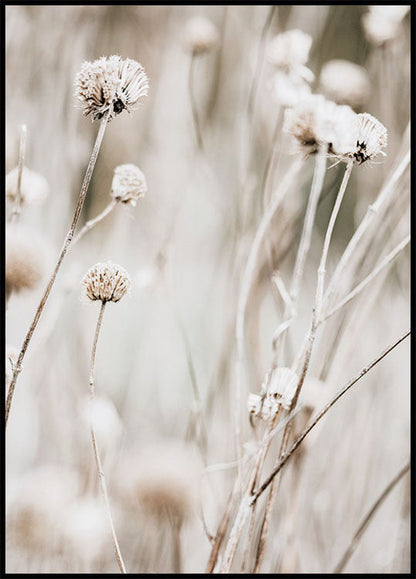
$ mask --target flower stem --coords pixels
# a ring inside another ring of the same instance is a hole
[[[18,221],[20,214],[22,205],[21,184],[22,176],[24,167],[25,155],[26,151],[27,129],[26,125],[24,123],[21,127],[20,144],[19,150],[18,169],[17,177],[16,194],[13,207],[12,213],[10,219],[12,221]]]
[[[75,237],[73,240],[72,245],[73,246],[80,241],[81,238],[97,224],[109,214],[114,209],[118,202],[114,199],[109,203],[106,207],[99,215],[92,219],[88,221]]]
[[[96,437],[93,418],[93,404],[95,397],[95,388],[94,373],[96,353],[98,338],[102,323],[106,303],[104,300],[101,305],[96,327],[92,349],[91,356],[89,384],[90,396],[90,427],[93,450],[101,489],[104,500],[106,512],[109,520],[114,548],[117,562],[121,572],[127,574],[119,546],[110,509],[106,483]]]
[[[198,145],[199,149],[204,152],[204,145],[203,143],[201,126],[196,103],[194,88],[194,74],[196,58],[194,54],[192,53],[190,62],[188,79],[188,83],[190,99],[192,112],[192,116]]]
[[[102,119],[91,156],[89,161],[82,185],[79,197],[71,225],[66,237],[53,272],[42,297],[31,324],[24,339],[18,359],[14,368],[12,379],[10,384],[6,401],[5,418],[5,425],[7,428],[7,424],[13,397],[18,376],[22,369],[22,363],[35,330],[47,301],[50,293],[63,260],[71,243],[80,215],[94,168],[102,142],[106,128],[110,112]]]

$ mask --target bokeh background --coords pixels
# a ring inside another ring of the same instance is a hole
[[[81,278],[95,262],[111,260],[127,269],[134,283],[129,297],[106,308],[97,354],[96,379],[103,406],[98,434],[121,547],[129,572],[172,572],[177,538],[174,524],[129,502],[127,488],[137,471],[151,471],[162,457],[171,456],[185,474],[182,491],[190,500],[190,513],[181,529],[182,572],[204,572],[211,547],[205,530],[214,535],[236,475],[233,433],[236,305],[245,259],[266,202],[261,185],[273,138],[277,107],[271,86],[271,66],[265,58],[261,39],[297,27],[314,39],[308,65],[315,75],[312,91],[319,92],[319,74],[324,63],[335,58],[350,60],[366,68],[372,87],[364,108],[388,128],[389,144],[383,163],[355,168],[337,223],[329,257],[328,276],[371,202],[409,147],[410,71],[410,14],[402,21],[399,35],[392,44],[376,48],[366,39],[361,18],[369,7],[363,6],[39,6],[6,6],[6,173],[17,165],[21,124],[28,125],[26,165],[47,178],[51,192],[44,203],[24,208],[20,221],[44,234],[50,250],[50,271],[68,229],[98,126],[83,116],[74,96],[73,80],[83,61],[114,54],[140,61],[150,78],[149,94],[131,115],[125,112],[108,125],[81,218],[83,224],[107,206],[115,166],[134,162],[145,174],[149,192],[135,207],[119,206],[68,253],[32,343],[16,391],[7,433],[7,572],[118,572],[102,507],[85,414],[90,350],[99,307],[81,298]],[[350,391],[322,422],[305,448],[301,463],[287,466],[273,513],[269,544],[263,568],[265,572],[331,572],[368,508],[409,455],[409,344],[405,342]],[[322,331],[312,362],[312,375],[322,381],[317,409],[409,326],[409,252],[406,248],[394,263]],[[266,238],[247,309],[244,401],[249,391],[259,393],[262,378],[271,363],[271,338],[285,307],[270,279],[275,270],[290,281],[314,167],[311,157]],[[405,478],[385,501],[345,571],[366,573],[409,572],[409,482]],[[287,365],[299,347],[309,324],[323,237],[344,167],[338,164],[327,172],[300,298],[300,311],[287,345]],[[346,281],[355,286],[409,231],[409,176],[403,176],[394,203],[372,230],[364,258]],[[201,121],[205,151],[198,149],[189,94],[190,54],[183,47],[186,21],[197,14],[209,18],[219,30],[218,47],[194,62],[194,95]],[[6,344],[19,348],[42,293],[40,289],[11,297],[6,314]],[[281,182],[292,160],[284,135],[280,137],[274,184]],[[251,134],[247,135],[244,119],[256,69],[255,99]],[[254,438],[244,406],[242,413],[243,437],[249,450]]]

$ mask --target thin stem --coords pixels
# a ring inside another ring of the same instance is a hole
[[[194,76],[196,57],[194,53],[192,53],[190,63],[188,79],[188,84],[192,113],[193,122],[197,140],[198,146],[204,153],[204,145],[202,137],[202,133],[200,121],[196,103],[194,88]]]
[[[120,550],[110,509],[107,488],[101,460],[97,443],[93,417],[93,404],[95,397],[95,386],[94,373],[96,352],[99,334],[102,323],[106,302],[102,301],[96,327],[91,355],[89,384],[90,396],[90,427],[93,450],[101,489],[104,500],[107,516],[109,520],[114,548],[117,562],[122,573],[127,573],[125,567],[123,559]]]
[[[379,265],[374,268],[372,272],[363,279],[354,289],[350,291],[344,299],[343,299],[324,316],[319,320],[319,324],[324,322],[347,304],[363,290],[380,272],[393,262],[393,261],[399,254],[410,242],[410,235],[408,235],[379,263]]]
[[[316,158],[314,174],[306,212],[305,219],[300,242],[296,259],[295,266],[289,293],[290,300],[286,304],[282,322],[277,329],[273,337],[273,348],[278,356],[277,348],[279,340],[290,325],[296,315],[296,304],[303,275],[305,264],[311,241],[312,231],[319,199],[322,191],[326,169],[326,157],[324,149],[320,149]]]
[[[181,524],[176,522],[172,522],[173,546],[173,572],[176,574],[182,574],[182,564],[181,533]]]
[[[395,348],[411,334],[409,329],[397,340],[378,355],[375,359],[362,369],[360,373],[349,382],[344,388],[339,391],[325,407],[321,410],[307,427],[303,431],[298,437],[289,450],[283,456],[270,475],[253,494],[252,499],[252,503],[256,502],[263,492],[270,484],[309,433],[336,402],[354,385]]]
[[[72,246],[79,242],[81,238],[97,224],[109,214],[114,209],[117,204],[117,200],[113,199],[111,201],[101,213],[93,219],[89,220],[74,238],[72,244]]]
[[[382,189],[376,201],[368,207],[367,211],[364,217],[347,246],[333,274],[325,294],[324,301],[327,304],[333,296],[336,286],[345,267],[351,258],[363,236],[373,221],[376,215],[389,198],[398,182],[410,163],[410,149],[404,157],[386,184]]]
[[[342,572],[356,549],[362,536],[376,513],[390,493],[398,483],[410,469],[410,460],[396,475],[385,488],[367,513],[359,526],[343,556],[335,568],[333,574],[338,574]]]
[[[25,158],[26,149],[27,133],[27,128],[25,124],[21,125],[20,143],[19,150],[18,167],[17,180],[16,191],[12,213],[10,219],[12,221],[18,221],[20,214],[22,205],[21,184]]]
[[[244,337],[245,315],[248,300],[258,260],[260,250],[263,240],[275,214],[282,201],[289,190],[291,184],[298,173],[303,163],[302,158],[298,158],[292,165],[288,171],[280,186],[275,192],[261,220],[252,243],[248,257],[242,280],[237,309],[236,328],[237,356],[236,369],[235,404],[235,432],[237,455],[239,461],[241,454],[240,425],[240,404],[242,373],[242,366],[244,354]]]
[[[37,309],[33,320],[24,339],[18,359],[15,366],[6,401],[5,420],[5,425],[7,428],[7,424],[13,397],[18,376],[22,369],[22,363],[35,330],[47,301],[50,293],[63,260],[72,240],[76,226],[78,222],[91,178],[101,145],[107,125],[109,111],[106,116],[102,119],[91,156],[88,165],[81,188],[79,197],[71,225],[66,237],[53,272]]]

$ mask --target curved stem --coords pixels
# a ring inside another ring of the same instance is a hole
[[[95,386],[94,373],[96,352],[99,334],[102,323],[106,302],[102,301],[96,327],[91,355],[89,384],[90,396],[90,427],[93,451],[98,475],[102,493],[104,500],[107,516],[109,520],[114,548],[117,562],[121,572],[126,573],[125,567],[119,546],[110,509],[106,483],[97,443],[93,417],[93,404],[95,397]]]
[[[117,204],[117,200],[113,199],[99,215],[92,219],[88,221],[75,237],[72,243],[72,247],[79,242],[81,238],[97,224],[109,214],[114,209]]]
[[[396,475],[385,488],[367,513],[354,535],[350,544],[339,562],[335,568],[333,573],[338,574],[342,572],[356,549],[361,538],[375,514],[384,501],[397,484],[410,469],[410,460]]]
[[[5,418],[5,425],[7,428],[7,424],[13,397],[18,376],[22,369],[22,363],[31,340],[49,296],[56,278],[58,272],[72,240],[76,226],[78,222],[91,178],[107,125],[109,111],[101,122],[92,153],[87,168],[71,225],[66,237],[53,272],[42,297],[31,324],[24,339],[18,359],[15,366],[6,401]]]
[[[26,125],[24,123],[21,127],[20,143],[19,150],[18,169],[17,178],[16,193],[12,213],[10,219],[12,221],[18,221],[19,216],[21,211],[22,202],[21,187],[21,183],[24,166],[25,156],[26,151],[27,129]]]
[[[309,433],[330,409],[343,395],[387,355],[410,335],[410,330],[407,330],[401,337],[388,347],[371,362],[341,390],[337,393],[327,405],[321,410],[307,427],[303,431],[298,437],[289,450],[285,452],[281,459],[269,476],[253,494],[252,499],[252,503],[256,502],[260,496],[273,480]]]

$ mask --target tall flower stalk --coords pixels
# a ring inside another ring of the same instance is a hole
[[[94,120],[100,120],[100,125],[93,149],[82,184],[80,193],[71,224],[53,271],[22,345],[18,359],[14,367],[6,401],[5,420],[6,428],[17,380],[22,368],[24,358],[55,281],[56,277],[73,238],[79,219],[108,122],[124,110],[128,110],[143,97],[147,95],[148,87],[148,80],[143,68],[139,63],[129,59],[123,60],[118,56],[112,56],[108,58],[103,57],[93,62],[85,62],[76,78],[75,84],[77,97],[83,104],[85,117],[91,114]]]

